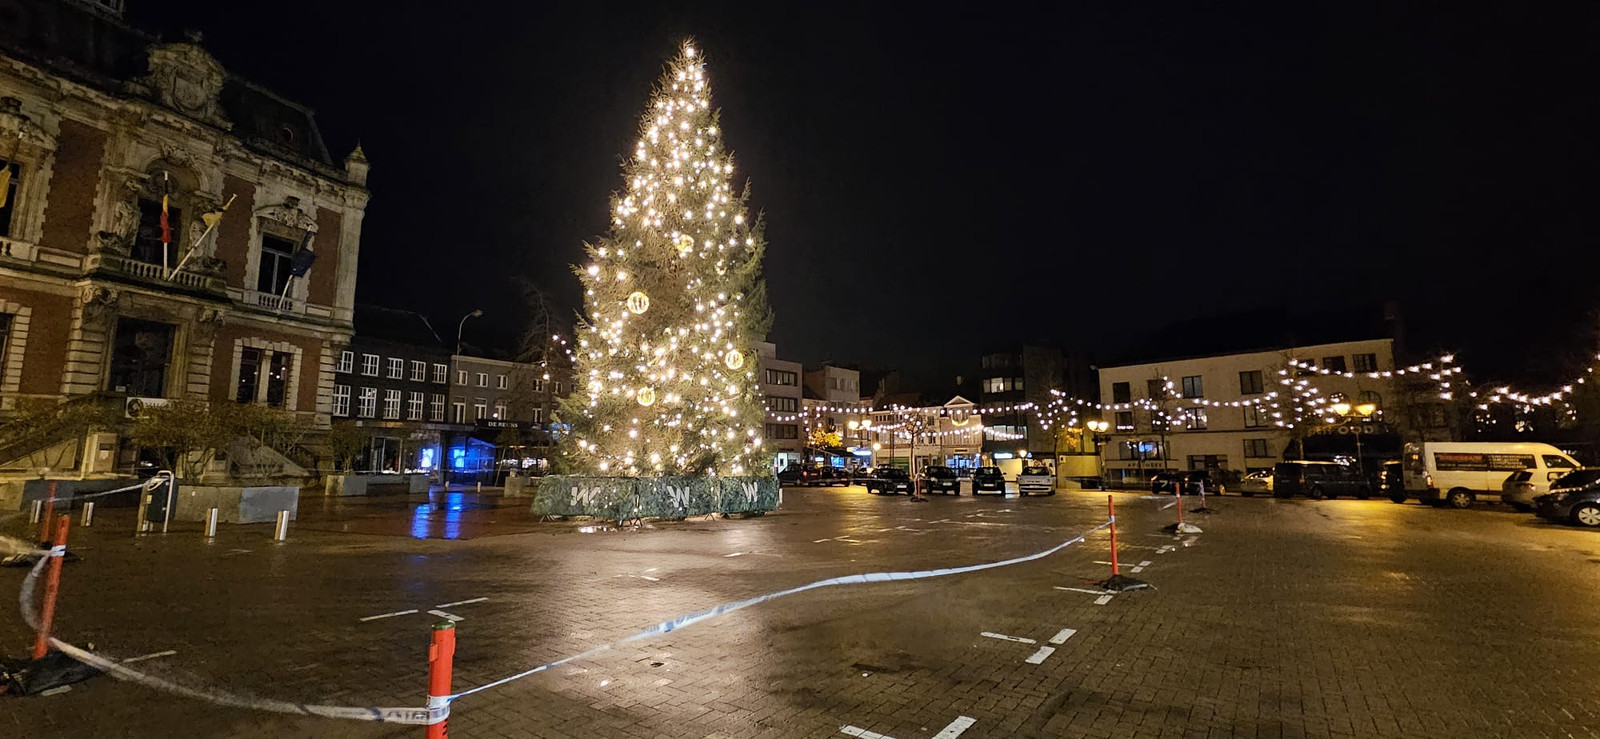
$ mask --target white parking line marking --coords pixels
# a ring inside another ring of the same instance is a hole
[[[1106,594],[1101,596],[1095,600],[1095,605],[1106,605],[1112,600],[1113,596],[1112,594]]]
[[[1056,648],[1051,646],[1042,646],[1024,661],[1029,664],[1041,664],[1045,659],[1056,651]]]
[[[411,610],[398,611],[361,618],[358,620],[363,622],[398,616],[413,614],[417,613],[418,609],[409,609]]]
[[[1103,590],[1079,588],[1072,587],[1054,586],[1055,589],[1059,590],[1093,594],[1099,595],[1103,593]]]
[[[430,610],[427,614],[446,619],[454,623],[464,620],[462,617],[439,610]]]
[[[968,716],[960,716],[935,735],[933,739],[955,739],[961,735],[967,729],[976,723],[976,719]]]
[[[129,658],[122,660],[123,665],[162,657],[171,656],[178,653],[174,650],[165,651]]]
[[[1136,574],[1141,572],[1146,568],[1142,565],[1133,567],[1131,571]]]
[[[840,733],[865,739],[894,739],[892,737],[851,725],[845,725],[840,728]]]
[[[980,636],[1001,640],[1011,641],[1020,643],[1033,644],[1037,643],[1035,640],[1027,638],[1011,636],[992,632],[982,632]]]
[[[435,608],[444,608],[487,601],[489,597],[480,597],[477,598],[441,604],[436,605]]]
[[[1048,641],[1052,644],[1058,645],[1063,643],[1077,632],[1075,629],[1065,628],[1061,630],[1053,637]]]
[[[1150,561],[1141,561],[1138,566],[1141,567],[1148,567],[1153,563]]]

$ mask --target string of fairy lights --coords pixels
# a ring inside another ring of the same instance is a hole
[[[1263,425],[1290,429],[1309,421],[1332,422],[1340,418],[1334,407],[1343,393],[1330,393],[1317,385],[1322,380],[1343,380],[1417,378],[1432,382],[1438,399],[1451,402],[1463,389],[1482,411],[1494,404],[1515,404],[1524,410],[1555,406],[1567,401],[1597,368],[1591,365],[1584,374],[1548,393],[1536,395],[1501,386],[1480,393],[1466,385],[1464,368],[1456,364],[1454,354],[1443,354],[1431,360],[1389,370],[1352,371],[1318,366],[1314,361],[1291,358],[1277,371],[1279,387],[1254,397],[1226,401],[1184,396],[1170,377],[1160,377],[1161,396],[1109,403],[1073,396],[1058,389],[1050,389],[1051,400],[1041,404],[1030,402],[964,406],[925,406],[817,403],[790,414],[769,414],[770,421],[801,421],[809,426],[831,416],[899,417],[916,413],[931,418],[978,418],[1030,412],[1038,426],[1047,431],[1064,422],[1076,428],[1091,415],[1139,410],[1149,412],[1155,424],[1194,425],[1206,409],[1255,408]],[[1021,439],[1026,435],[983,427],[986,437],[1007,440]],[[932,435],[970,433],[959,428],[925,433],[922,438],[938,438]],[[873,426],[880,431],[902,428],[902,424]]]

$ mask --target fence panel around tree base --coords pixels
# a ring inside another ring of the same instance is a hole
[[[780,488],[775,477],[710,477],[698,476],[647,478],[603,477],[556,475],[541,479],[532,507],[532,513],[555,516],[586,516],[616,520],[628,518],[678,518],[715,513],[750,513],[777,510]]]

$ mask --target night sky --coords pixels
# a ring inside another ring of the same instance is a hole
[[[518,278],[540,285],[571,308],[579,290],[567,267],[607,224],[608,194],[620,187],[620,163],[661,65],[688,34],[704,49],[726,139],[766,221],[773,336],[783,354],[806,362],[855,361],[935,378],[965,370],[988,348],[1045,338],[1113,361],[1146,334],[1176,319],[1282,305],[1307,310],[1402,300],[1413,346],[1454,348],[1473,378],[1548,382],[1576,372],[1600,335],[1595,212],[1600,199],[1595,80],[1600,6],[1511,4],[1493,10],[1456,3],[1350,5],[1267,4],[1246,12],[1190,3],[1118,3],[1027,12],[966,4],[958,13],[755,3],[745,6],[499,3],[382,3],[327,0],[292,11],[222,2],[128,0],[130,23],[174,37],[192,27],[227,68],[311,106],[337,160],[360,139],[373,164],[358,286],[360,300],[423,311],[445,326],[476,306],[489,314],[468,327],[468,341],[510,341],[524,317]],[[1250,330],[1223,318],[1215,332]]]

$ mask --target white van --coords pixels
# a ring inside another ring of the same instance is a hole
[[[1407,497],[1415,497],[1425,503],[1447,503],[1456,508],[1468,508],[1477,499],[1500,500],[1503,482],[1514,473],[1529,470],[1534,478],[1549,481],[1580,467],[1571,457],[1554,446],[1540,443],[1454,442],[1406,443],[1402,459],[1404,487]]]

